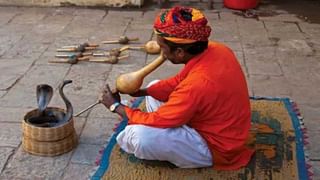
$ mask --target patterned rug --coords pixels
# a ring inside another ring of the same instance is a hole
[[[102,154],[99,168],[91,178],[92,180],[101,179],[114,179],[118,180],[123,179],[128,180],[141,179],[145,180],[164,179],[180,180],[189,179],[195,180],[202,179],[273,179],[311,179],[312,173],[308,171],[311,167],[307,162],[304,152],[304,146],[305,129],[301,127],[302,119],[299,115],[296,105],[287,98],[275,98],[251,97],[252,119],[252,126],[247,145],[257,150],[249,164],[245,167],[236,171],[216,171],[211,168],[183,169],[177,168],[173,165],[167,162],[140,160],[133,156],[122,151],[116,143],[115,138],[120,131],[124,129],[127,124],[126,118],[120,123],[110,141]],[[138,98],[133,103],[132,107],[138,107],[144,110],[144,98]]]

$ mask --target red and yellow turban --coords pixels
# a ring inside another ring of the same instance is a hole
[[[178,6],[167,10],[163,10],[156,18],[154,24],[155,33],[160,36],[161,36],[170,41],[177,43],[192,43],[198,41],[208,41],[211,32],[211,28],[207,25],[208,21],[204,16],[199,10],[193,8],[183,7]]]

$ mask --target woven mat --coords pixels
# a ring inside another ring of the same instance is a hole
[[[140,160],[133,156],[122,151],[116,143],[115,137],[126,125],[126,120],[122,121],[103,153],[100,165],[97,171],[92,177],[92,179],[114,179],[118,180],[123,179],[127,180],[136,179],[150,180],[159,179],[171,179],[173,180],[192,179],[196,180],[201,179],[275,179],[308,179],[308,167],[306,163],[303,146],[304,136],[304,132],[300,126],[301,120],[297,114],[297,108],[288,98],[261,98],[256,97],[251,98],[252,116],[252,126],[250,136],[247,144],[257,151],[247,166],[236,171],[217,171],[210,168],[188,169],[183,169],[177,168],[166,162]],[[144,103],[143,98],[138,98],[133,102],[133,107],[138,107],[143,109]]]

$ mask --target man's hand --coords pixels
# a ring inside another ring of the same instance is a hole
[[[120,94],[116,89],[112,89],[111,91],[113,96],[117,102],[121,102],[121,99]]]
[[[133,97],[147,96],[148,94],[147,93],[147,89],[140,89],[136,92],[131,94],[128,94]]]
[[[120,96],[118,92],[112,92],[110,89],[109,85],[107,84],[105,85],[107,86],[103,89],[101,98],[99,99],[101,99],[101,103],[103,104],[109,109],[111,105],[115,103],[116,102],[120,102]]]
[[[111,91],[109,86],[110,85],[106,84],[105,89],[102,91],[102,95],[100,99],[101,103],[105,105],[106,108],[110,109],[110,106],[116,102],[120,102],[121,101],[120,97],[119,92],[115,91],[116,90]],[[116,108],[115,113],[119,114],[122,118],[127,118],[125,110],[123,105],[121,104]]]

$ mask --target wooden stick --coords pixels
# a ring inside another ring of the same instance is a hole
[[[56,50],[58,52],[76,52],[80,50],[80,48],[61,48]],[[83,49],[88,50],[93,50],[97,48],[95,47],[86,47]]]
[[[103,41],[100,43],[107,44],[119,43],[119,41],[118,40],[115,40],[111,41]]]
[[[145,46],[143,46],[131,47],[130,45],[129,49],[135,49],[133,50],[137,49],[138,50],[145,49]]]
[[[137,47],[131,46],[124,46],[119,50],[121,51],[129,49],[136,50],[142,50],[150,54],[159,54],[161,50],[161,49],[157,42],[155,41],[149,41],[143,46],[135,46]]]
[[[49,63],[64,63],[75,64],[79,61],[85,61],[91,59],[87,56],[83,57],[77,57],[65,59],[55,60],[49,60]]]
[[[93,53],[94,58],[95,57],[99,57],[110,56],[110,52],[101,52],[99,53]]]
[[[131,41],[138,41],[140,39],[138,38],[128,38],[130,42]]]
[[[124,47],[120,48],[120,52],[130,49],[130,46],[126,45],[127,46],[122,46]]]
[[[60,48],[62,49],[58,49],[55,51],[60,52],[73,52],[77,49],[75,48]]]
[[[117,57],[118,56],[112,56],[108,58],[95,59],[91,59],[88,61],[92,62],[107,63],[105,62],[114,64],[118,62],[118,60],[121,60],[129,57],[129,55],[123,55],[125,56],[121,56]]]
[[[70,48],[78,48],[82,45],[81,44],[79,45],[74,45],[66,46],[62,46],[63,49]],[[99,47],[99,45],[97,44],[90,44],[86,43],[88,44],[84,43],[85,45],[85,47]]]
[[[78,56],[75,54],[59,54],[55,55],[55,57],[60,58],[72,58],[74,56]]]
[[[80,61],[85,61],[90,60],[90,57],[86,56],[82,57],[78,57],[77,60]]]
[[[116,57],[119,59],[117,60],[121,60],[129,57],[129,55],[125,55],[123,56]]]
[[[81,57],[90,56],[94,54],[91,52],[85,52],[83,53],[69,54],[59,54],[55,55],[55,57],[62,58],[66,58]]]
[[[50,63],[69,63],[69,60],[67,59],[62,59],[58,60],[49,60]]]
[[[126,36],[119,36],[121,37],[117,40],[106,41],[102,41],[103,44],[109,44],[114,43],[127,44],[131,41],[137,41],[140,39],[138,38],[129,38]]]
[[[99,100],[97,101],[86,108],[81,111],[75,115],[73,116],[76,117],[80,115],[88,110],[101,103],[101,101]]]

